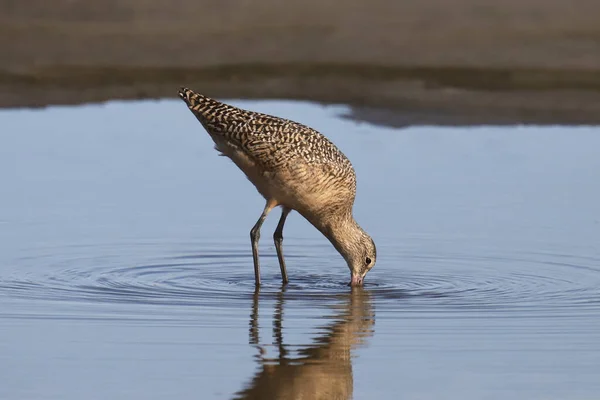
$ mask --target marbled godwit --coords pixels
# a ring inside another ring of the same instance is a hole
[[[356,178],[354,169],[345,155],[323,135],[311,128],[292,121],[231,106],[194,92],[186,88],[180,88],[179,95],[215,142],[215,149],[232,160],[244,173],[266,200],[266,204],[259,219],[250,231],[256,285],[260,286],[260,266],[258,252],[258,244],[261,227],[269,212],[276,206],[282,206],[282,214],[273,236],[284,284],[288,280],[282,248],[284,222],[291,210],[296,210],[324,235],[344,258],[351,272],[351,285],[362,285],[364,277],[376,263],[376,248],[372,239],[356,222],[352,213],[356,192]]]

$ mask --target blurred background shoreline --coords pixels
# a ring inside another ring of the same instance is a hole
[[[110,0],[96,3],[83,0],[28,1],[0,0],[0,107],[37,107],[128,99],[175,98],[178,87],[184,85],[214,97],[225,98],[308,100],[323,103],[343,103],[352,106],[352,118],[391,125],[423,124],[600,124],[600,2],[587,0],[568,2],[533,0],[516,1],[462,0],[449,3],[440,0],[392,2],[381,0],[366,2],[310,1],[198,1]]]

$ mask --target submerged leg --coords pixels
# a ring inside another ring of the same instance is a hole
[[[282,212],[281,217],[278,224],[273,236],[277,254],[281,271],[282,280],[284,284],[288,283],[288,279],[285,262],[283,254],[282,246],[283,238],[283,230],[286,218],[289,213],[290,213],[291,209],[287,208],[283,208]]]
[[[273,200],[268,200],[262,213],[260,217],[250,232],[252,247],[255,277],[255,282],[256,286],[260,286],[260,268],[258,252],[258,244],[260,236],[260,229],[263,223],[271,209],[277,205]]]

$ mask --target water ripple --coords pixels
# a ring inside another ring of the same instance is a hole
[[[77,246],[40,250],[15,261],[8,274],[0,277],[0,295],[23,299],[78,302],[123,303],[234,308],[247,303],[254,293],[253,270],[248,246],[244,244],[228,246],[214,243],[162,244],[133,243],[125,245]],[[456,252],[401,250],[384,246],[381,251],[387,258],[380,259],[378,267],[369,275],[365,286],[374,296],[381,309],[432,310],[473,309],[506,310],[577,310],[581,312],[600,309],[600,259],[587,255],[556,254],[539,252],[516,252],[512,254],[495,254],[491,251],[476,251],[472,254]],[[291,283],[286,288],[286,298],[309,301],[338,296],[348,291],[348,273],[339,256],[331,256],[327,245],[310,243],[310,254],[305,251],[307,244],[285,246]],[[276,258],[272,250],[262,250],[262,296],[275,296],[281,289]]]

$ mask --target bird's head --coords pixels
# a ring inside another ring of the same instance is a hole
[[[353,243],[348,243],[350,244],[343,255],[347,263],[351,273],[351,286],[362,286],[365,275],[374,267],[376,260],[376,247],[372,238],[359,227],[360,231]]]

